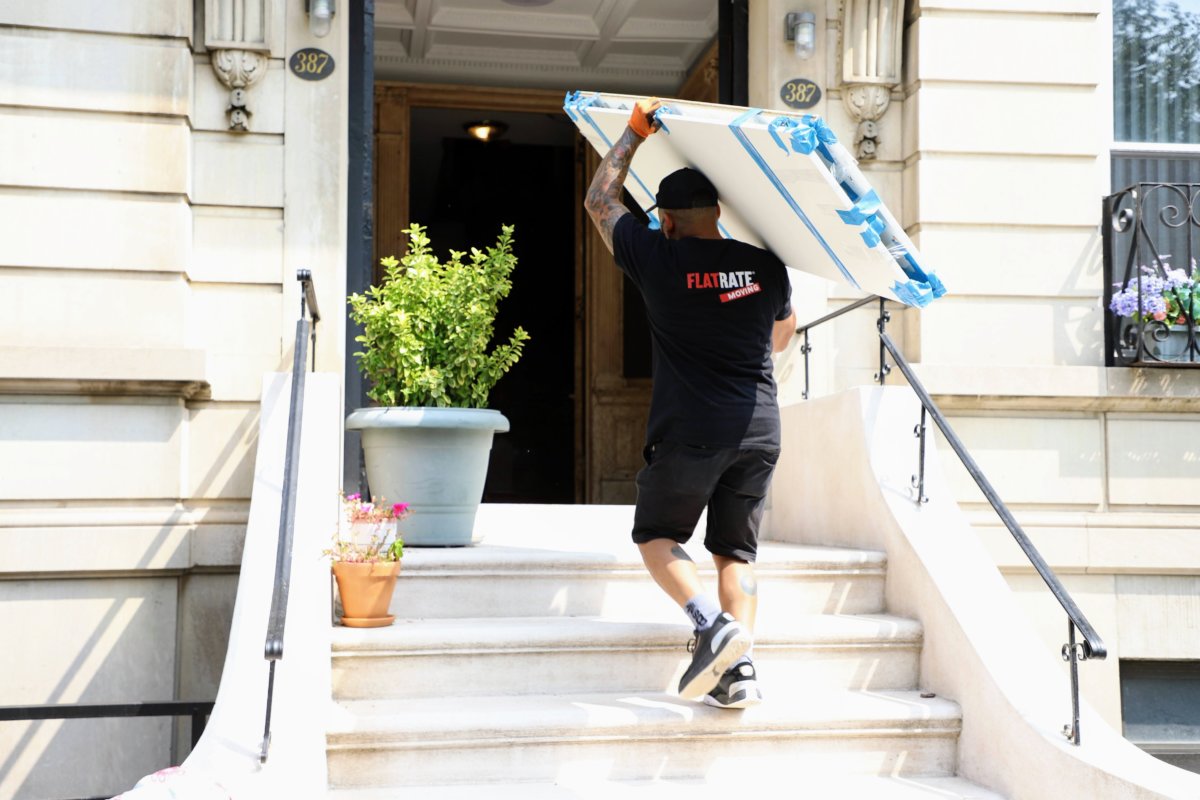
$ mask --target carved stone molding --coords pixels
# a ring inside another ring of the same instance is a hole
[[[843,106],[858,125],[855,138],[858,159],[866,160],[876,158],[880,128],[879,122],[889,107],[891,89],[901,83],[904,0],[842,0],[841,13]]]
[[[842,96],[843,105],[847,112],[857,123],[855,142],[858,160],[870,160],[875,158],[878,146],[879,129],[879,121],[886,112],[890,104],[890,87],[885,84],[844,84]]]
[[[205,43],[211,54],[211,65],[216,76],[230,92],[230,103],[227,109],[230,130],[244,132],[249,128],[248,90],[267,73],[270,47],[268,41],[269,19],[272,3],[267,0],[205,0]]]
[[[252,113],[247,106],[248,95],[247,91],[264,76],[268,68],[268,59],[265,53],[236,49],[213,50],[211,57],[213,69],[218,78],[230,91],[230,104],[226,110],[229,116],[229,128],[233,131],[244,132],[248,130],[249,118]]]

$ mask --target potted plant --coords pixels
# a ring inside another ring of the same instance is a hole
[[[361,431],[368,481],[373,493],[409,499],[418,519],[405,530],[409,545],[461,546],[473,543],[474,519],[481,499],[494,432],[507,432],[510,423],[500,412],[485,408],[492,386],[518,361],[529,335],[518,326],[506,342],[491,347],[498,304],[511,291],[510,275],[517,261],[512,252],[512,226],[503,226],[495,246],[467,253],[452,251],[444,263],[434,256],[424,227],[414,224],[405,231],[410,241],[407,255],[380,259],[387,272],[381,284],[349,298],[351,319],[363,326],[357,363],[370,385],[368,396],[380,406],[356,410],[347,419],[346,428]]]
[[[343,522],[334,536],[334,543],[324,554],[330,557],[343,609],[342,624],[351,627],[377,627],[390,625],[394,619],[388,612],[396,581],[400,570],[404,544],[398,530],[399,521],[409,515],[409,505],[405,503],[389,504],[381,500],[375,503],[365,501],[356,493],[343,498]]]
[[[1123,288],[1117,283],[1108,309],[1120,318],[1131,320],[1131,324],[1124,325],[1119,338],[1136,354],[1139,349],[1138,337],[1146,341],[1153,356],[1165,361],[1192,360],[1188,358],[1195,323],[1200,317],[1200,276],[1194,264],[1192,274],[1188,275],[1184,270],[1166,268],[1160,271],[1143,265]]]

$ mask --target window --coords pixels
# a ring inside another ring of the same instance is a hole
[[[1114,144],[1112,156],[1112,190],[1118,190],[1136,182],[1200,183],[1200,0],[1113,0],[1113,72]]]
[[[1150,754],[1178,767],[1200,774],[1200,661],[1158,661],[1120,660],[1121,700],[1124,736]]]

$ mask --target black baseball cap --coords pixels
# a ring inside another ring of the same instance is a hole
[[[661,180],[657,194],[655,207],[669,210],[714,207],[719,203],[716,189],[709,179],[700,172],[689,167],[685,167],[669,174]]]

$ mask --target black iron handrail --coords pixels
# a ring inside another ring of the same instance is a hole
[[[214,706],[212,701],[162,701],[152,702],[117,704],[61,704],[10,706],[0,707],[0,722],[15,721],[82,719],[137,717],[187,716],[191,718],[191,743],[193,750],[198,742]]]
[[[821,317],[797,328],[796,333],[802,335],[803,339],[799,347],[804,359],[804,378],[805,382],[803,394],[804,399],[809,399],[809,361],[808,357],[812,350],[809,340],[809,330],[859,308],[872,303],[878,299],[874,296],[868,296]]]
[[[283,483],[273,591],[263,656],[269,663],[268,684],[263,738],[260,751],[260,762],[266,763],[270,747],[273,694],[276,664],[283,658],[287,605],[290,586],[292,553],[305,379],[308,346],[311,338],[313,349],[313,366],[315,370],[315,324],[320,318],[310,270],[297,270],[297,279],[302,285],[300,314],[296,329]]]
[[[926,502],[924,478],[926,428],[926,415],[931,416],[950,446],[1065,612],[1068,617],[1068,642],[1062,646],[1062,658],[1070,663],[1072,707],[1072,723],[1064,726],[1064,734],[1076,744],[1080,744],[1078,662],[1091,659],[1102,660],[1108,655],[1104,643],[1071,596],[1024,531],[966,448],[886,330],[890,315],[882,298],[868,297],[798,328],[796,332],[805,334],[803,346],[809,350],[807,335],[809,329],[869,303],[879,301],[879,315],[876,325],[880,341],[880,368],[874,379],[882,385],[890,371],[885,354],[889,354],[921,402],[921,416],[914,432],[919,441],[918,473],[912,477],[918,503]],[[808,359],[805,351],[805,399],[808,395]],[[1076,642],[1076,630],[1083,635],[1083,642]]]

